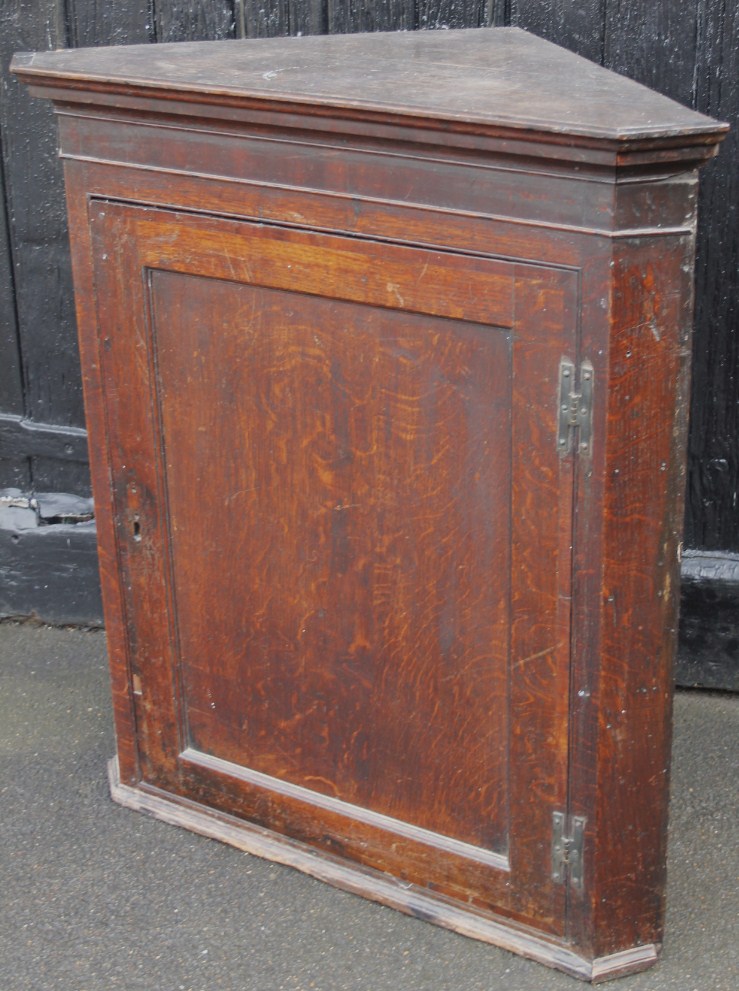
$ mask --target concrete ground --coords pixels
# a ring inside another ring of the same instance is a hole
[[[0,639],[0,991],[384,991],[576,991],[582,984],[541,966],[337,890],[297,873],[114,805],[108,797],[105,764],[113,749],[103,633],[1,624]],[[663,959],[653,970],[613,984],[620,991],[736,991],[739,987],[739,846],[737,842],[739,696],[680,692],[677,699],[671,823],[667,934]]]

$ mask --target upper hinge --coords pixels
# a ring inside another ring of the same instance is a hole
[[[592,428],[594,371],[591,361],[583,361],[580,366],[579,386],[576,380],[576,368],[574,362],[564,357],[560,362],[559,377],[558,433],[557,438],[558,449],[561,456],[569,454],[573,449],[584,455],[590,455],[592,451]],[[575,442],[575,430],[577,430],[577,437]]]
[[[583,847],[584,831],[586,819],[581,816],[572,816],[568,825],[568,818],[563,812],[553,812],[552,854],[552,879],[557,883],[564,884],[566,878],[572,888],[581,889],[583,885]]]

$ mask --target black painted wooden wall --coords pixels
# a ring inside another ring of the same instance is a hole
[[[89,482],[61,178],[50,106],[31,99],[6,70],[15,50],[307,33],[446,28],[516,24],[735,126],[716,161],[703,172],[697,282],[695,348],[686,543],[693,550],[684,561],[682,681],[739,687],[739,126],[739,3],[729,0],[335,0],[118,0],[2,0],[0,14],[0,614],[35,614],[55,622],[99,621],[94,551],[94,524],[89,523]]]

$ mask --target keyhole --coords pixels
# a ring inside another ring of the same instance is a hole
[[[141,541],[140,524],[138,518],[134,518],[133,525],[133,538],[136,542]]]

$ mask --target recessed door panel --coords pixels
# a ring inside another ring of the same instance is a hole
[[[510,335],[507,331],[416,314],[179,274],[152,272],[150,284],[153,337],[156,349],[184,705],[190,747],[349,803],[500,853],[507,848],[507,797],[510,510],[507,487],[496,483],[510,466]]]

